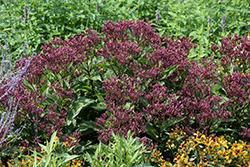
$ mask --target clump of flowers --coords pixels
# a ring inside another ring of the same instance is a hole
[[[173,40],[168,37],[164,38],[155,33],[149,22],[139,21],[122,21],[115,23],[108,21],[103,28],[103,38],[104,44],[103,48],[97,51],[97,55],[103,56],[113,72],[115,77],[103,82],[103,88],[107,93],[105,100],[108,112],[102,115],[97,121],[98,130],[100,140],[106,143],[110,140],[110,134],[113,132],[121,134],[125,136],[129,129],[133,130],[136,136],[142,136],[147,133],[147,124],[151,123],[158,137],[163,132],[158,127],[167,122],[186,116],[185,119],[171,126],[171,128],[183,128],[187,135],[191,135],[198,130],[202,131],[207,135],[211,134],[214,127],[232,115],[227,110],[225,105],[221,104],[222,98],[212,92],[213,87],[220,81],[217,71],[218,65],[211,60],[204,59],[199,61],[188,61],[187,56],[192,47],[197,47],[189,41],[191,40],[183,37],[177,40]],[[163,136],[159,140],[163,140]],[[215,119],[220,121],[215,122]]]
[[[10,149],[13,145],[17,138],[19,137],[24,126],[15,129],[15,128],[14,124],[17,113],[17,109],[19,106],[20,98],[19,98],[14,95],[26,72],[29,67],[32,60],[32,58],[25,61],[22,68],[14,68],[12,64],[12,57],[9,48],[8,40],[6,39],[5,47],[1,46],[0,50],[2,54],[0,73],[0,156],[5,163],[5,157],[8,156]]]
[[[238,72],[249,73],[248,70],[250,67],[249,63],[250,61],[250,54],[249,56],[250,48],[250,42],[246,36],[240,39],[238,35],[236,33],[234,36],[230,35],[228,37],[222,38],[221,45],[220,47],[215,44],[212,44],[211,50],[213,51],[216,56],[217,54],[220,58],[221,56],[220,63],[224,73],[228,73],[231,67],[234,72]]]
[[[180,144],[177,154],[174,159],[173,165],[166,165],[169,166],[205,166],[209,165],[216,166],[220,165],[223,166],[231,166],[229,165],[238,166],[249,166],[250,164],[249,160],[250,156],[250,146],[246,144],[247,143],[240,140],[232,142],[227,141],[224,136],[218,137],[208,137],[201,133],[198,132],[193,135]],[[166,147],[169,148],[173,146],[167,143]],[[162,160],[161,166],[164,166],[164,162]]]
[[[22,16],[20,17],[23,22],[24,19],[24,23],[28,23],[28,10],[27,5],[24,5],[24,15],[20,15]]]
[[[21,147],[19,152],[14,152],[13,157],[15,154],[16,158],[8,160],[8,166],[23,166],[36,165],[41,166],[46,165],[47,161],[51,163],[51,165],[60,164],[69,167],[79,167],[84,165],[85,163],[81,160],[79,160],[78,155],[70,155],[67,153],[73,154],[73,150],[75,146],[74,143],[77,140],[73,137],[69,137],[70,143],[68,141],[66,142],[60,142],[58,137],[56,137],[55,132],[52,136],[52,137],[50,142],[47,142],[46,147],[44,144],[40,152],[33,151],[31,150],[33,153],[30,155],[23,155],[23,151],[27,148]],[[51,140],[54,139],[53,141]]]
[[[250,42],[246,36],[240,39],[238,35],[230,36],[222,39],[222,42],[220,47],[214,44],[211,49],[216,54],[221,57],[219,70],[220,72],[220,83],[222,87],[220,90],[222,94],[220,94],[228,99],[224,104],[229,112],[231,113],[232,117],[236,121],[227,123],[224,126],[224,128],[229,127],[235,129],[239,132],[238,135],[245,139],[249,139],[250,135],[248,125],[249,120],[244,120],[243,117],[247,118],[247,111],[249,111],[250,93],[250,77],[249,73],[250,65],[249,66],[250,58]]]
[[[38,143],[43,141],[51,136],[54,131],[58,131],[57,136],[61,139],[61,130],[65,127],[69,106],[73,103],[74,99],[71,95],[75,92],[72,87],[75,83],[76,78],[83,74],[83,68],[86,72],[89,68],[85,68],[81,64],[86,60],[90,59],[94,50],[93,46],[97,46],[100,41],[99,37],[97,37],[97,32],[88,29],[86,33],[80,34],[67,40],[64,40],[57,38],[42,46],[42,52],[38,55],[34,56],[31,62],[30,66],[25,75],[24,80],[14,95],[20,99],[19,107],[17,113],[17,119],[14,124],[18,127],[26,123],[28,128],[24,131],[27,135],[23,135],[23,139],[20,143],[20,147],[32,148],[34,147],[38,150],[40,149]],[[16,61],[15,67],[22,68],[26,59]]]
[[[226,20],[226,15],[224,14],[222,18],[221,25],[222,23],[222,31],[225,31],[226,29],[226,22],[225,24]]]
[[[169,134],[169,138],[167,142],[165,147],[168,154],[165,156],[164,156],[161,154],[163,153],[158,150],[154,150],[150,157],[150,159],[151,165],[166,166],[172,166],[171,161],[172,163],[175,156],[178,152],[178,148],[179,148],[181,143],[185,140],[186,134],[183,130],[177,128],[175,129],[171,129],[172,132]]]

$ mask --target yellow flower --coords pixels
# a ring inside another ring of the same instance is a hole
[[[46,151],[42,149],[41,148],[41,153],[44,153]]]
[[[24,147],[20,147],[20,149],[23,153],[23,150],[26,148]]]
[[[63,144],[66,146],[64,147],[69,147],[71,145],[67,142]]]
[[[32,156],[26,155],[26,156],[29,160],[31,157]]]
[[[59,137],[55,137],[54,142],[55,144],[57,142],[58,138]]]
[[[75,140],[75,138],[73,137],[68,137],[72,140]]]
[[[37,161],[41,161],[43,159],[41,157],[37,157]]]

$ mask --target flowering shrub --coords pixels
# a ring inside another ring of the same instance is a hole
[[[169,162],[173,162],[174,158],[178,152],[178,148],[179,149],[181,144],[183,140],[185,140],[186,133],[181,130],[182,129],[171,129],[172,132],[170,133],[169,138],[165,146],[164,151],[168,154],[165,156],[163,156],[163,152],[162,152],[158,150],[154,150],[151,155],[150,157],[150,161],[152,165],[157,166],[163,165],[161,166],[171,166],[171,163]],[[167,157],[166,159],[163,157]]]
[[[125,135],[129,129],[135,131],[135,136],[149,135],[156,143],[162,143],[163,138],[167,139],[163,134],[168,131],[168,127],[163,129],[162,125],[168,122],[182,118],[185,118],[170,125],[176,128],[183,128],[188,135],[191,135],[198,130],[202,131],[208,135],[215,133],[214,129],[222,122],[232,115],[228,111],[220,96],[214,94],[212,90],[215,85],[220,81],[218,72],[217,71],[218,67],[214,59],[195,61],[188,61],[187,56],[191,48],[197,46],[190,43],[190,39],[181,38],[178,40],[169,39],[168,37],[164,38],[155,33],[149,22],[137,21],[121,21],[117,23],[113,23],[109,21],[103,26],[103,35],[104,47],[96,53],[103,56],[116,77],[111,78],[103,83],[103,88],[107,93],[105,100],[106,105],[109,112],[102,115],[97,121],[97,125],[101,129],[97,132],[100,134],[99,139],[105,142],[109,141],[111,132],[113,132]],[[153,135],[150,135],[150,131],[154,131]]]
[[[54,131],[58,131],[57,137],[67,143],[68,139],[63,136],[72,135],[73,131],[76,139],[74,146],[78,145],[83,134],[88,137],[97,132],[100,140],[106,144],[110,142],[112,133],[121,135],[127,138],[127,133],[130,129],[135,137],[141,137],[140,141],[148,145],[148,149],[152,150],[157,147],[162,153],[165,158],[170,152],[164,152],[164,145],[171,137],[170,128],[181,128],[189,137],[198,130],[210,137],[214,136],[226,131],[229,133],[233,132],[244,139],[249,137],[248,123],[249,119],[249,101],[250,76],[247,72],[249,68],[248,58],[249,54],[249,40],[244,38],[239,41],[238,36],[224,38],[220,47],[213,45],[212,50],[219,58],[215,58],[195,60],[188,60],[189,51],[198,46],[190,42],[192,38],[180,38],[176,40],[170,39],[169,36],[160,37],[151,26],[151,22],[138,21],[120,21],[116,23],[109,21],[104,24],[101,35],[89,29],[83,34],[79,34],[66,40],[56,38],[42,47],[42,51],[39,55],[34,56],[22,82],[18,84],[14,96],[20,100],[14,127],[19,128],[25,124],[28,126],[24,129],[20,145],[28,149],[34,148],[38,151],[42,150],[38,143],[50,138]],[[24,68],[26,59],[16,61],[15,68]],[[94,127],[94,121],[96,121],[96,127]]]
[[[151,164],[156,165],[163,167],[170,166],[249,166],[249,158],[250,154],[249,150],[250,146],[245,143],[247,142],[233,140],[230,136],[226,135],[219,137],[206,137],[203,133],[198,132],[186,139],[181,141],[185,134],[182,130],[176,129],[171,134],[171,138],[166,144],[166,149],[171,150],[177,154],[171,159],[164,159],[160,151],[156,150],[150,155]]]
[[[247,142],[240,141],[236,141],[232,143],[227,141],[224,136],[218,137],[206,137],[203,133],[198,132],[180,144],[180,148],[178,150],[177,156],[175,156],[174,162],[175,166],[185,165],[192,166],[198,166],[209,165],[216,166],[220,165],[227,166],[249,166],[250,150],[250,146],[245,143]],[[167,145],[167,147],[171,147],[171,145]]]
[[[94,83],[92,79],[92,69],[85,68],[84,63],[88,64],[89,61],[93,61],[93,47],[100,41],[95,31],[88,30],[85,34],[78,34],[78,36],[70,38],[69,40],[64,40],[56,38],[42,47],[42,53],[34,57],[22,83],[15,94],[20,100],[20,106],[18,109],[17,119],[15,123],[17,127],[25,123],[28,125],[23,134],[23,139],[19,145],[29,149],[34,147],[39,151],[38,143],[48,139],[54,131],[58,131],[57,136],[61,138],[62,131],[66,131],[65,127],[68,122],[68,113],[72,113],[74,103],[77,99],[77,94],[73,88],[78,84],[81,84],[85,82],[81,77],[86,74],[93,87]],[[24,66],[25,59],[16,61],[16,67],[20,68]],[[77,140],[76,145],[78,145],[81,134],[76,135]],[[94,96],[95,87],[91,90]],[[72,129],[70,130],[66,133],[72,133]],[[75,99],[73,96],[74,92]]]
[[[250,57],[249,53],[250,49],[250,40],[244,37],[240,40],[238,35],[234,35],[234,37],[230,36],[222,39],[222,43],[220,47],[216,45],[212,45],[212,50],[221,58],[219,70],[220,70],[220,81],[217,89],[220,95],[225,97],[225,105],[230,112],[232,116],[227,123],[221,125],[220,128],[228,129],[232,133],[240,138],[245,140],[249,139],[250,135],[248,125],[249,120],[250,94],[250,77],[249,73],[250,67],[249,65]]]

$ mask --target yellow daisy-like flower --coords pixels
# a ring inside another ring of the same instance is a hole
[[[41,161],[43,159],[41,157],[37,157],[37,161]]]
[[[73,137],[68,137],[72,140],[75,140],[75,138]]]
[[[32,156],[26,155],[26,156],[29,160],[31,157]]]
[[[63,144],[65,145],[63,146],[69,147],[71,145],[67,142]]]
[[[41,153],[45,153],[45,150],[41,149]]]
[[[25,147],[21,147],[20,149],[22,153],[24,151]]]

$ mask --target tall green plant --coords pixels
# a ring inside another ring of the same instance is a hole
[[[127,134],[127,140],[126,138],[122,136],[116,135],[112,132],[112,142],[111,142],[107,145],[104,144],[100,142],[93,156],[92,156],[88,153],[86,153],[87,160],[91,165],[91,167],[98,166],[96,167],[111,166],[132,167],[150,167],[151,165],[146,164],[144,159],[147,158],[149,151],[146,151],[146,146],[143,145],[145,144],[140,144],[138,137],[134,138],[133,137],[134,133],[131,133],[129,130]]]

